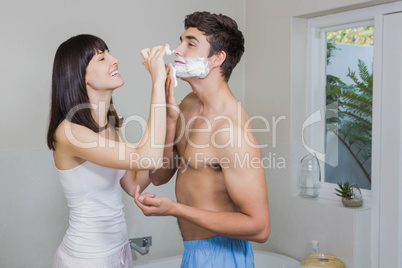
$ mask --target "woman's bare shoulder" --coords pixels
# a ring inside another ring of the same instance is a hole
[[[97,134],[90,129],[84,126],[77,124],[71,122],[66,119],[64,119],[57,128],[55,132],[55,143],[60,145],[67,146],[73,145],[74,146],[82,146],[85,144],[96,141]]]

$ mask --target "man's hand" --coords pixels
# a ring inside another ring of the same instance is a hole
[[[167,72],[167,78],[165,84],[165,91],[167,110],[167,120],[172,122],[176,122],[177,118],[178,120],[180,110],[175,98],[174,93],[174,78],[173,76],[174,74],[172,65],[169,62],[166,66]]]
[[[141,195],[140,194],[140,188],[138,185],[135,192],[134,201],[137,205],[142,211],[145,216],[168,216],[172,214],[168,213],[171,211],[173,204],[173,200],[167,197],[154,197],[157,195],[153,194],[145,193]]]

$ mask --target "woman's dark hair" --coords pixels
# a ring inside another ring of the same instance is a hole
[[[229,17],[221,14],[212,14],[209,12],[196,12],[186,16],[184,23],[185,29],[192,27],[194,27],[203,32],[204,32],[210,45],[210,50],[209,57],[221,51],[226,52],[226,58],[221,67],[222,74],[226,82],[228,81],[233,70],[241,58],[244,52],[244,38],[242,33],[238,28],[237,23]]]
[[[47,144],[50,150],[54,150],[55,137],[54,139],[55,132],[60,123],[65,119],[77,124],[87,127],[97,133],[103,130],[106,126],[100,127],[93,118],[89,106],[89,99],[86,88],[85,76],[87,66],[95,54],[99,51],[109,50],[106,44],[102,39],[92,35],[83,34],[72,37],[60,45],[56,52],[53,65],[51,102],[49,126],[47,136]],[[111,100],[110,105],[111,109],[107,112],[108,125],[114,128],[120,127],[120,121],[116,112],[113,108],[113,101]]]

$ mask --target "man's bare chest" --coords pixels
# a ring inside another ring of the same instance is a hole
[[[182,134],[176,145],[177,152],[181,159],[182,163],[194,169],[216,168],[219,167],[220,161],[217,152],[220,146],[216,139],[216,135],[219,135],[216,130],[216,124],[209,118],[198,116],[186,120],[186,127],[182,129]]]

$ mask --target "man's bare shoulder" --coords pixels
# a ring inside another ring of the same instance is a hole
[[[183,99],[179,105],[180,110],[183,111],[187,110],[191,107],[192,107],[196,104],[200,103],[200,101],[196,94],[193,92],[191,92]]]
[[[243,130],[245,128],[249,128],[250,121],[249,123],[249,117],[246,111],[238,101],[233,101],[225,104],[225,108],[218,116],[222,119],[218,125],[217,123],[217,127],[220,128],[224,127],[227,122],[224,121],[230,121],[230,127],[234,127],[234,128]]]

